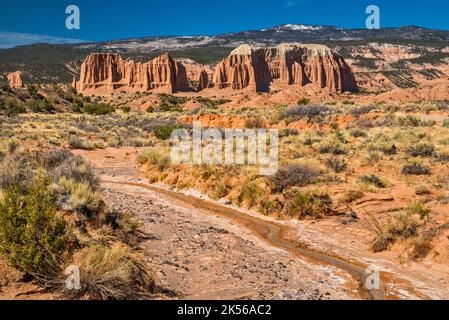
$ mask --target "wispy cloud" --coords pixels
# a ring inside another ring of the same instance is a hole
[[[87,41],[76,39],[63,38],[43,35],[31,34],[24,33],[4,32],[0,32],[0,49],[12,48],[17,46],[24,45],[28,45],[37,43],[60,44],[66,44],[75,43],[88,42]]]
[[[284,7],[290,8],[295,7],[303,3],[306,0],[291,0],[287,1],[283,3]]]

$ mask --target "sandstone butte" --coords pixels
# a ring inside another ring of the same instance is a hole
[[[21,88],[24,86],[22,78],[23,77],[23,73],[21,71],[17,71],[7,75],[7,79],[10,86],[10,87],[15,88]]]
[[[174,60],[166,53],[146,63],[139,63],[132,60],[123,60],[118,54],[98,53],[89,55],[81,66],[80,81],[74,80],[73,86],[82,93],[100,95],[123,91],[129,92],[150,91],[157,90],[172,93],[180,91],[189,91],[189,81],[194,81],[198,83],[198,92],[209,88],[233,90],[247,90],[261,92],[269,91],[271,84],[275,82],[283,85],[301,87],[311,83],[333,92],[358,92],[357,84],[352,71],[341,56],[337,55],[324,45],[300,44],[291,43],[269,48],[261,48],[242,45],[236,49],[226,58],[219,62],[212,72],[209,67],[195,67],[193,72],[191,65]]]
[[[96,53],[88,56],[82,64],[80,71],[80,81],[74,79],[73,86],[79,91],[86,94],[92,94],[103,95],[123,91],[130,92],[159,91],[173,92],[189,90],[188,82],[186,72],[184,65],[173,60],[169,55],[165,53],[150,61],[145,63],[136,62],[132,60],[123,60],[121,56],[117,54],[103,53]]]

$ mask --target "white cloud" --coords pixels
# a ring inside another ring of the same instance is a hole
[[[86,42],[86,41],[75,39],[64,38],[41,35],[23,33],[5,32],[0,32],[0,49],[12,48],[17,46],[34,44],[37,43],[60,44],[77,43]]]

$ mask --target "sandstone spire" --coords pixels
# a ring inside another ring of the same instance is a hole
[[[202,70],[199,75],[198,82],[198,91],[200,91],[209,87],[209,77],[207,71],[203,70]]]
[[[17,71],[7,75],[7,79],[9,84],[11,88],[21,88],[24,86],[23,81],[23,74],[21,71]]]

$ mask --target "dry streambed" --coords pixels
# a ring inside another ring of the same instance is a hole
[[[117,150],[108,149],[91,152],[79,152],[96,167],[102,179],[103,197],[111,207],[132,212],[143,222],[142,230],[151,236],[142,246],[143,253],[157,272],[158,285],[173,293],[172,298],[197,299],[367,299],[401,298],[391,290],[393,283],[401,283],[402,298],[428,298],[420,293],[416,294],[410,282],[384,272],[382,289],[368,291],[361,285],[366,278],[365,270],[366,264],[350,259],[341,259],[331,252],[324,253],[320,250],[310,250],[284,238],[289,232],[279,224],[187,195],[177,193],[146,184],[134,168],[136,149],[125,149]]]

